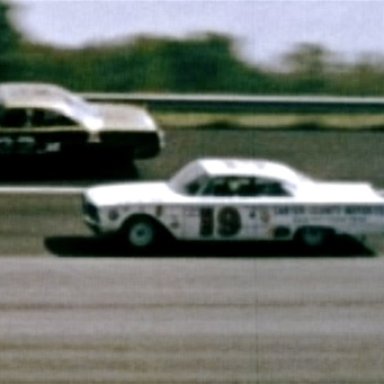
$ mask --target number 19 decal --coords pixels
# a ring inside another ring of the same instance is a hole
[[[213,235],[214,231],[214,226],[213,209],[211,208],[201,208],[200,211],[200,235],[204,237],[208,237]]]
[[[241,218],[238,210],[232,207],[225,207],[220,209],[218,213],[218,233],[222,236],[231,236],[235,235],[240,231],[241,227]]]
[[[232,207],[224,207],[219,209],[217,213],[217,233],[221,236],[226,237],[233,236],[239,233],[241,229],[241,217],[239,212],[236,208]],[[205,237],[214,235],[215,229],[214,208],[202,208],[200,211],[200,235]]]

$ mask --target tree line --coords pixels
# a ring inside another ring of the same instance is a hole
[[[352,62],[340,59],[337,55],[321,45],[302,43],[281,57],[277,68],[264,65],[252,64],[239,57],[235,40],[230,36],[211,33],[195,35],[183,40],[150,36],[137,36],[133,39],[110,43],[90,46],[80,49],[60,49],[30,42],[16,30],[9,17],[10,5],[0,0],[0,82],[9,81],[38,81],[55,83],[79,91],[122,92],[228,93],[259,94],[316,94],[370,96],[384,95],[384,58],[377,55],[364,55]]]

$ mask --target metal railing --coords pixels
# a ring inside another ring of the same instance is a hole
[[[81,95],[90,101],[99,102],[130,103],[144,106],[153,111],[208,112],[253,113],[293,113],[350,114],[357,113],[384,114],[384,98],[378,97],[349,97],[327,96],[263,96],[259,95],[253,96],[210,94],[212,95],[174,94],[153,94],[131,93],[82,93]]]

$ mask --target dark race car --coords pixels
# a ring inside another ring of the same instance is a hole
[[[154,157],[159,153],[163,145],[163,133],[146,110],[138,106],[88,102],[77,95],[55,85],[35,83],[2,83],[0,87],[0,155],[24,156],[31,155],[51,155],[55,154],[68,155],[110,154],[133,159]]]

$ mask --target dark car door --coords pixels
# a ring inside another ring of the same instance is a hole
[[[87,133],[77,123],[55,111],[33,108],[11,108],[7,109],[3,108],[0,113],[0,154],[37,154],[56,153],[60,152],[64,149],[72,150],[76,148],[82,148],[87,140]]]

